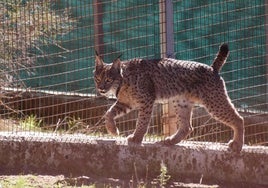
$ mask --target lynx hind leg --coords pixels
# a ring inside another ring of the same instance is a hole
[[[169,145],[174,145],[178,143],[187,137],[193,130],[191,123],[193,102],[192,103],[186,99],[182,98],[180,99],[174,100],[172,101],[173,105],[173,109],[177,115],[177,120],[176,124],[178,125],[178,129],[175,134],[171,135],[171,136],[166,138],[164,141],[160,141],[160,143],[168,146]]]
[[[234,132],[233,139],[229,141],[229,149],[234,152],[240,152],[244,143],[244,121],[242,117],[239,114],[232,103],[226,92],[219,92],[221,93],[216,92],[212,92],[208,95],[211,95],[207,97],[204,104],[210,114],[216,119],[232,128]]]

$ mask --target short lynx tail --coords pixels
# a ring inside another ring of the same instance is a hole
[[[225,63],[229,53],[229,49],[228,44],[225,43],[223,44],[219,47],[219,51],[215,59],[214,60],[213,64],[211,65],[214,71],[219,72],[220,72],[221,69],[224,64]]]

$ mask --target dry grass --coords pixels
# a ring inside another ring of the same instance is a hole
[[[41,45],[52,44],[60,47],[60,43],[57,40],[57,36],[67,34],[73,27],[75,20],[71,18],[67,10],[56,10],[51,8],[52,4],[56,2],[55,0],[26,0],[7,0],[3,2],[0,2],[0,41],[2,45],[0,45],[0,86],[6,86],[12,84],[13,82],[17,83],[19,76],[17,70],[22,69],[32,72],[29,68],[35,62],[38,57],[42,56],[45,52],[40,47]]]

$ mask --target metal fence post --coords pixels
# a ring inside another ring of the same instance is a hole
[[[172,58],[174,58],[174,31],[173,27],[174,23],[173,18],[173,5],[172,0],[165,0],[166,7],[166,43],[167,41],[166,48],[166,56]]]
[[[265,103],[266,101],[266,107],[268,110],[268,34],[267,36],[268,32],[268,14],[267,16],[268,10],[268,0],[265,0],[265,25],[266,41],[266,46],[265,44],[266,52],[265,60],[266,72],[266,97],[265,101],[266,99]]]
[[[103,6],[101,2],[98,2],[98,0],[93,0],[93,4],[94,22],[94,38],[95,50],[101,55],[103,55],[104,51],[103,32],[103,24],[102,20],[103,16],[103,10],[102,6]]]
[[[161,58],[168,57],[174,58],[174,42],[173,17],[173,5],[172,0],[159,0],[159,4],[160,20],[160,41],[161,47],[160,45],[161,51]]]
[[[162,59],[163,58],[168,57],[174,58],[174,41],[173,20],[173,5],[172,0],[159,0],[160,31],[161,54]],[[163,132],[165,136],[170,135],[175,133],[177,129],[176,119],[176,115],[172,103],[168,99],[166,103],[162,105],[163,115]]]

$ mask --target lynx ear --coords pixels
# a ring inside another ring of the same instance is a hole
[[[98,67],[103,67],[104,63],[101,57],[99,56],[97,51],[95,49],[95,65],[96,69]]]
[[[113,61],[112,68],[119,70],[120,68],[121,62],[120,58],[122,55],[123,54],[120,55]]]

